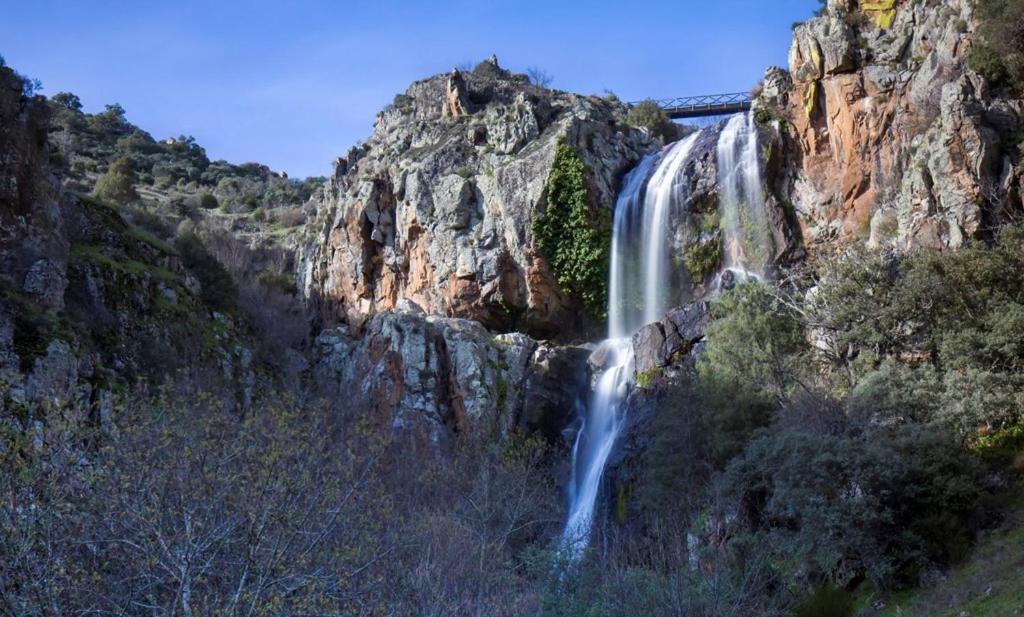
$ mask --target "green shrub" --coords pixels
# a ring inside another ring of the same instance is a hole
[[[915,582],[916,575],[929,563],[949,564],[962,556],[974,531],[970,526],[980,495],[981,472],[973,460],[948,437],[914,425],[888,430],[857,422],[847,422],[839,409],[812,400],[803,410],[789,407],[769,430],[764,431],[729,466],[725,478],[725,492],[736,497],[746,525],[759,532],[779,558],[787,577],[798,576],[843,586],[864,576],[880,589]]]
[[[712,306],[712,320],[706,331],[707,345],[698,367],[702,378],[749,385],[766,397],[783,398],[807,365],[807,346],[803,323],[777,291],[757,281],[747,281],[717,298]]]
[[[93,192],[97,197],[116,204],[122,205],[134,202],[139,200],[139,196],[134,187],[136,177],[133,163],[130,158],[122,157],[113,162],[105,173],[97,179]]]
[[[1018,95],[1024,91],[1024,0],[978,0],[977,5],[977,13],[980,24],[978,31],[981,41],[976,40],[968,55],[968,65],[997,87],[1004,87]]]
[[[627,122],[632,126],[645,129],[653,136],[666,141],[672,140],[676,137],[678,129],[665,112],[652,100],[648,99],[633,105],[627,115]]]
[[[1024,348],[1019,334],[1024,325],[1024,282],[1018,273],[1024,270],[1024,228],[1017,226],[1004,227],[992,247],[978,243],[957,251],[944,253],[924,251],[900,258],[857,253],[828,266],[807,313],[828,334],[826,354],[853,389],[851,409],[864,409],[863,399],[888,421],[906,419],[942,424],[967,439],[980,429],[1000,429],[1020,420],[1024,406]]]
[[[844,589],[836,587],[830,584],[826,584],[818,587],[794,610],[793,617],[848,617],[854,615],[855,603],[854,595]]]
[[[207,191],[201,191],[197,196],[199,205],[201,208],[209,210],[217,209],[220,204],[216,197],[211,193]]]
[[[230,312],[236,307],[238,295],[237,284],[224,266],[210,254],[197,235],[190,233],[186,233],[175,240],[175,246],[179,253],[186,268],[194,275],[201,285],[200,297],[210,310]]]
[[[610,212],[605,208],[592,203],[588,189],[589,170],[577,151],[562,141],[556,148],[555,157],[546,187],[547,207],[543,215],[534,214],[531,225],[534,243],[538,251],[549,262],[560,285],[579,299],[593,318],[603,317],[607,298],[607,276],[611,230]]]
[[[702,282],[709,276],[717,271],[722,255],[722,246],[720,237],[716,235],[707,241],[694,241],[686,248],[685,257],[685,265],[694,282]]]
[[[968,66],[974,71],[980,74],[988,81],[994,85],[1001,85],[1009,81],[1009,72],[1000,53],[985,43],[979,42],[970,49],[967,58]]]

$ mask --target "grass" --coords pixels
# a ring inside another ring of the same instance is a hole
[[[1022,493],[1002,525],[983,537],[968,560],[953,569],[943,581],[931,587],[903,592],[888,599],[883,617],[960,617],[1010,617],[1024,615],[1024,493]]]
[[[181,283],[181,276],[161,267],[137,261],[108,251],[106,247],[98,245],[88,245],[76,244],[71,247],[70,253],[72,258],[97,264],[119,273],[131,276],[141,276],[148,275],[157,280],[167,283],[177,285]]]
[[[173,255],[178,254],[174,248],[147,229],[131,224],[124,219],[120,209],[91,195],[79,193],[76,194],[83,206],[88,217],[113,231],[119,232],[147,245],[164,254]]]

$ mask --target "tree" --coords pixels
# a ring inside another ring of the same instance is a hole
[[[771,399],[784,400],[807,366],[806,357],[807,347],[803,323],[793,309],[764,284],[756,281],[749,281],[741,284],[717,299],[712,306],[713,319],[707,330],[707,348],[698,365],[702,380],[730,384],[737,388],[750,388]]]
[[[113,134],[117,135],[125,133],[129,130],[130,126],[125,117],[125,109],[120,105],[116,103],[105,106],[105,111],[91,116],[90,120],[93,130],[102,134]]]
[[[72,93],[62,91],[56,94],[51,98],[52,102],[64,108],[77,112],[82,110],[82,104],[78,96]]]
[[[136,180],[134,165],[130,158],[122,157],[113,162],[106,172],[96,182],[93,192],[99,198],[122,205],[137,201],[139,196],[134,187]]]
[[[553,81],[553,76],[542,68],[534,66],[527,69],[527,74],[532,84],[545,88],[548,88]]]

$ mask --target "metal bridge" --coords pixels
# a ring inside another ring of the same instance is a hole
[[[733,114],[747,111],[751,109],[752,97],[747,93],[732,93],[728,94],[707,95],[656,100],[652,101],[672,119],[695,118]],[[633,102],[629,106],[635,106],[640,102]]]

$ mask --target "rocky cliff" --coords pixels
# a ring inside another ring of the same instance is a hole
[[[178,250],[150,231],[132,224],[117,207],[66,190],[62,183],[64,169],[49,140],[50,108],[45,99],[23,91],[21,76],[0,65],[0,422],[15,435],[34,434],[38,446],[56,435],[70,434],[88,425],[110,429],[116,394],[145,382],[155,384],[181,370],[191,388],[213,387],[226,405],[244,407],[250,402],[254,380],[252,353],[234,319],[222,314],[213,314],[201,303],[201,284],[185,266]]]
[[[800,216],[803,234],[810,244],[864,240],[871,246],[958,248],[969,239],[986,236],[991,229],[1021,209],[1021,152],[1017,143],[1024,120],[1024,104],[995,91],[966,61],[978,24],[969,0],[941,2],[830,0],[818,16],[795,26],[788,71],[769,69],[758,102],[763,117],[781,117],[790,128],[787,191]]]
[[[337,161],[334,175],[316,203],[312,237],[304,253],[303,290],[324,317],[359,327],[373,314],[395,308],[404,299],[430,314],[472,319],[495,331],[520,331],[537,337],[568,336],[585,328],[578,300],[560,287],[547,262],[536,253],[530,218],[545,211],[545,187],[560,140],[577,149],[588,169],[589,198],[599,207],[611,208],[621,176],[653,145],[645,134],[624,124],[627,108],[616,100],[558,92],[530,84],[525,76],[504,71],[493,58],[470,72],[456,71],[417,82],[378,115],[372,137]]]

